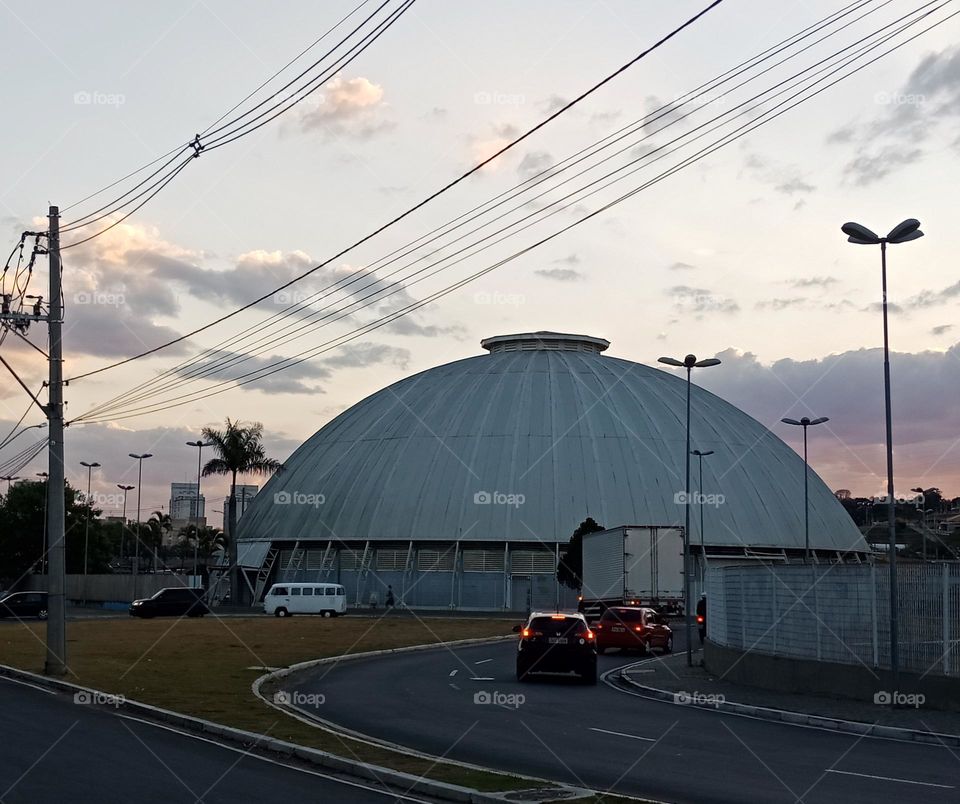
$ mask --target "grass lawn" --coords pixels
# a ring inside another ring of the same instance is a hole
[[[412,618],[351,618],[325,619],[298,617],[284,620],[262,617],[216,619],[208,616],[202,619],[120,619],[68,621],[68,681],[201,718],[415,774],[489,791],[525,788],[530,784],[520,779],[439,764],[333,735],[284,716],[253,696],[250,684],[264,672],[261,667],[282,667],[310,659],[412,645],[509,634],[513,620],[436,618],[421,622]],[[43,623],[24,625],[10,623],[0,626],[0,662],[41,674],[45,655]]]

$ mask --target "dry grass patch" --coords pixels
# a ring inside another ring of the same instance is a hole
[[[509,634],[514,620],[437,618],[422,622],[412,618],[348,618],[326,619],[299,617],[282,620],[265,617],[206,619],[93,619],[68,622],[68,681],[222,724],[329,751],[339,755],[484,790],[505,790],[529,786],[524,780],[433,763],[333,735],[284,716],[252,696],[251,683],[264,672],[260,667],[283,667],[312,659],[407,646]],[[20,624],[0,624],[0,662],[41,674],[45,655],[43,623]]]

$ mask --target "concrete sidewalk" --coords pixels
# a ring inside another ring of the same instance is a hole
[[[672,694],[676,702],[697,701],[704,702],[721,701],[784,711],[801,713],[829,719],[849,721],[960,737],[960,713],[917,707],[893,709],[889,706],[864,701],[780,692],[734,684],[714,676],[701,666],[702,652],[698,651],[694,654],[694,667],[687,667],[684,653],[648,660],[628,669],[624,674],[632,683]]]

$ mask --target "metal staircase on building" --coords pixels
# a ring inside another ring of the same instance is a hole
[[[266,584],[269,578],[279,553],[279,548],[272,546],[266,555],[262,564],[258,570],[254,590],[254,603],[259,602],[263,595]]]

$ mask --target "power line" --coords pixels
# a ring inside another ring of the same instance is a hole
[[[760,117],[745,124],[650,180],[544,238],[485,268],[391,314],[313,348],[237,378],[216,384],[201,392],[195,392],[187,398],[160,401],[152,405],[132,409],[121,415],[109,417],[113,421],[168,409],[226,392],[236,385],[243,385],[257,381],[356,339],[438,299],[555,238],[632,197],[636,194],[728,145],[874,63],[959,14],[954,12],[887,50],[812,92],[807,87],[763,113]],[[870,46],[868,52],[880,46],[897,34],[947,5],[952,0],[947,0],[934,9],[924,13],[922,17],[909,23],[898,31],[888,35],[884,41]],[[833,75],[854,61],[849,61],[829,74]],[[211,390],[229,384],[230,388]]]
[[[188,339],[258,304],[320,269],[404,219],[465,180],[494,160],[528,138],[634,65],[647,55],[657,49],[698,20],[711,10],[721,4],[724,0],[714,0],[709,5],[590,88],[488,157],[402,213],[335,255],[270,292],[192,331],[144,352],[73,377],[70,381],[74,381],[98,374],[155,353]]]
[[[284,71],[317,45],[357,12],[373,0],[363,0],[306,48],[276,71],[256,88],[248,94],[209,125],[200,134],[205,134],[271,82]],[[60,212],[65,212],[95,197],[151,167],[158,162],[174,154],[180,153],[189,148],[189,143],[183,143],[135,170],[63,208]]]
[[[413,252],[415,248],[436,241],[441,236],[463,226],[467,221],[480,217],[480,211],[488,212],[509,200],[574,166],[633,133],[641,126],[645,128],[668,113],[672,113],[764,61],[771,58],[797,42],[822,30],[832,23],[869,4],[873,0],[859,0],[749,59],[744,61],[712,80],[704,83],[679,98],[678,102],[665,104],[642,118],[622,128],[496,196],[443,225],[351,274],[312,294],[286,310],[276,313],[193,357],[149,380],[122,396],[127,396],[143,388],[158,384],[164,377],[175,375],[182,377],[185,366],[198,364],[204,357],[221,353],[223,348],[238,343],[244,335],[253,332],[261,335],[270,322],[294,316],[299,311],[311,306],[318,296],[327,296],[331,290],[342,290],[360,279],[370,276],[381,267],[396,261],[398,253],[407,248],[405,256]],[[853,24],[878,9],[873,9],[837,29],[728,91],[733,91]],[[689,113],[675,119],[656,133],[689,117]],[[317,316],[315,311],[305,318],[299,318],[296,323],[307,321]],[[206,365],[207,371],[216,368]],[[879,8],[893,1],[887,0]],[[255,342],[263,342],[265,335]]]
[[[231,364],[242,363],[273,347],[279,342],[288,342],[294,338],[288,336],[278,335],[268,336],[259,337],[255,343],[262,343],[269,338],[273,338],[261,348],[251,354],[237,354],[216,349],[206,351],[213,356],[213,362],[200,363],[200,358],[195,358],[161,374],[160,378],[173,375],[173,379],[166,382],[164,386],[147,391],[145,389],[152,385],[156,385],[157,378],[146,382],[131,391],[124,393],[84,414],[81,419],[94,416],[103,416],[107,412],[118,407],[128,407],[133,402],[156,395],[166,390],[175,383],[182,388],[184,377],[188,379],[188,384],[206,376],[219,376]],[[810,77],[804,77],[804,73],[810,73],[814,68],[826,63],[849,50],[862,42],[867,41],[878,33],[896,24],[900,20],[896,20],[870,35],[854,42],[841,49],[827,58],[823,59],[791,76],[775,84],[771,87],[714,117],[690,131],[671,140],[601,177],[553,202],[550,206],[555,206],[561,202],[571,198],[596,185],[635,164],[642,161],[650,163],[657,161],[678,150],[679,146],[670,151],[665,150],[670,146],[684,139],[694,141],[719,128],[722,124],[713,126],[704,133],[695,137],[691,136],[696,132],[723,118],[731,115],[739,109],[747,107],[745,112],[741,112],[735,116],[740,116],[756,108],[759,103],[750,108],[750,104],[769,94],[774,90],[798,78],[806,82]],[[468,250],[473,247],[506,231],[510,228],[518,226],[525,221],[535,216],[543,216],[539,222],[570,206],[569,204],[559,210],[547,213],[549,206],[528,214],[509,226],[470,244],[466,247],[406,277],[401,281],[391,283],[384,287],[398,286],[396,290],[383,296],[384,291],[383,280],[392,276],[413,264],[409,263],[383,277],[375,278],[361,289],[377,286],[375,290],[365,296],[355,299],[345,306],[324,318],[328,320],[332,314],[338,316],[333,320],[338,320],[382,301],[388,296],[405,289],[403,282],[443,262]],[[316,317],[319,313],[331,306],[327,304],[327,308],[323,308],[304,318],[299,319],[293,324],[287,326],[287,331],[293,326],[297,326],[295,332],[309,329],[313,332],[318,326],[309,323],[311,319]],[[484,246],[463,258],[456,261],[458,263],[469,257],[474,255],[505,238],[500,239]],[[526,200],[511,211],[515,211],[529,205],[546,193],[541,193],[541,196]],[[621,177],[601,186],[596,190],[592,190],[587,197],[609,186],[625,177]],[[192,372],[184,373],[182,368],[191,363],[197,366]],[[373,299],[368,303],[363,305],[358,309],[349,309],[358,305],[368,299]],[[667,151],[655,159],[649,160],[653,155],[661,151]],[[604,163],[613,157],[607,157],[597,163],[594,167]],[[671,123],[653,133],[657,134],[668,128]],[[617,153],[629,150],[633,145],[629,145]],[[533,223],[522,227],[519,231],[529,228]],[[468,234],[476,233],[482,227],[478,227]],[[765,103],[778,96],[774,94],[771,98],[767,98]],[[759,74],[764,74],[773,68],[768,68]],[[458,242],[467,236],[462,236],[453,242]],[[637,168],[626,175],[630,175],[641,168]],[[568,179],[560,184],[565,184],[573,179]],[[429,274],[434,275],[444,268]],[[778,94],[782,94],[787,90],[782,90]],[[319,326],[325,326],[329,320]],[[369,273],[363,278],[370,278]],[[580,176],[587,171],[581,171]],[[424,258],[418,258],[415,263]],[[417,280],[413,285],[423,280]],[[740,86],[749,82],[744,81]],[[584,197],[577,200],[582,202]],[[813,73],[814,77],[819,73]],[[263,325],[255,325],[259,328]]]

